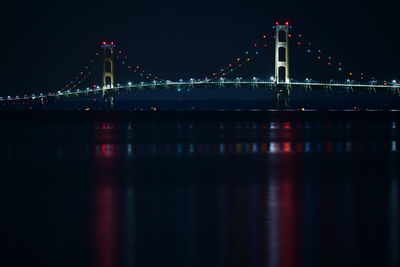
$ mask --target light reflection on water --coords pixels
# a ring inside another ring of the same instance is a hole
[[[39,149],[46,151],[45,156],[52,154],[61,159],[77,154],[81,157],[131,157],[147,155],[170,155],[235,154],[292,153],[328,153],[337,152],[342,153],[397,152],[399,148],[398,140],[397,121],[391,121],[386,124],[381,122],[363,124],[356,121],[352,122],[346,121],[303,121],[293,121],[247,122],[239,121],[238,122],[220,123],[213,124],[188,122],[184,123],[142,123],[132,122],[124,123],[102,122],[94,123],[92,128],[80,125],[81,129],[85,134],[83,144],[78,147],[74,146],[74,142],[70,145],[57,144],[55,152],[51,151],[54,146],[44,146],[39,142],[40,148],[34,143],[24,146],[20,144],[6,145],[3,150],[7,153],[1,155],[9,158],[30,157]],[[70,125],[57,124],[56,133],[49,134],[49,142],[56,142],[61,139],[67,139],[74,135],[62,136],[63,130],[71,131]],[[51,138],[61,136],[55,141]],[[46,129],[51,133],[53,129]],[[377,132],[381,135],[374,136]],[[76,131],[79,135],[79,127]],[[86,153],[91,150],[95,152]]]
[[[98,192],[95,197],[93,224],[95,229],[95,266],[132,266],[138,263],[150,266],[160,265],[159,257],[165,257],[173,266],[185,266],[200,262],[208,266],[218,262],[218,266],[300,266],[328,266],[334,262],[348,266],[368,266],[369,256],[358,255],[354,248],[365,246],[361,243],[371,239],[382,242],[387,238],[387,244],[366,244],[366,250],[370,246],[374,247],[374,255],[380,259],[373,259],[374,263],[381,261],[382,257],[387,257],[391,266],[397,266],[398,258],[398,177],[388,179],[389,194],[385,195],[378,191],[369,191],[365,197],[369,207],[363,207],[364,203],[359,203],[357,195],[366,193],[356,188],[356,181],[339,178],[339,183],[333,181],[327,182],[311,176],[311,171],[306,171],[303,175],[298,173],[302,168],[296,165],[299,161],[293,157],[280,162],[276,160],[268,161],[267,172],[260,175],[260,180],[247,176],[252,182],[241,186],[224,184],[215,187],[210,185],[205,186],[201,182],[186,186],[181,184],[174,185],[175,190],[158,186],[122,185],[126,193],[118,207],[115,197],[119,195],[114,176],[104,171],[111,166],[104,164],[96,165],[103,174],[96,178]],[[384,235],[385,231],[379,227],[380,221],[385,221],[384,214],[377,211],[379,206],[384,209],[386,200],[388,204],[388,232]],[[371,233],[359,229],[361,223],[375,227]],[[276,164],[291,164],[291,168],[271,168]],[[119,263],[118,248],[124,251],[123,261]],[[371,212],[380,214],[376,217],[370,217]],[[377,249],[388,246],[387,252]],[[353,213],[361,208],[361,215]],[[174,255],[166,255],[164,249]],[[370,198],[378,193],[379,198]],[[143,250],[154,249],[152,253]],[[336,178],[327,176],[328,180]]]
[[[59,257],[53,260],[53,266],[60,266],[61,259],[68,258],[78,266],[114,267],[129,266],[267,266],[275,267],[298,266],[399,266],[399,150],[397,121],[364,125],[358,122],[340,121],[308,121],[268,121],[216,123],[181,122],[160,124],[145,122],[109,122],[101,121],[87,125],[79,125],[82,135],[71,140],[71,125],[59,125],[39,143],[23,143],[25,136],[14,135],[16,140],[2,146],[1,158],[11,165],[26,166],[27,173],[36,172],[44,175],[43,181],[27,182],[39,188],[20,195],[18,190],[22,175],[7,179],[12,197],[32,199],[38,198],[37,193],[49,191],[34,207],[42,207],[44,213],[56,218],[47,235],[57,234],[57,242],[64,245],[52,249]],[[36,229],[14,214],[21,222],[20,233],[11,232],[4,240],[23,240],[28,230]],[[44,132],[34,129],[28,134],[38,136]],[[39,222],[43,215],[32,212]],[[79,242],[83,252],[79,253],[75,247]],[[48,183],[54,184],[54,188],[44,186]],[[75,200],[78,205],[67,204]],[[56,203],[48,208],[48,202]],[[63,223],[66,217],[71,223]]]
[[[99,157],[118,157],[126,155],[126,157],[149,155],[155,155],[159,156],[166,155],[191,155],[218,154],[222,155],[243,154],[283,153],[316,153],[343,152],[398,152],[398,141],[392,141],[390,142],[370,142],[366,144],[358,142],[282,142],[243,143],[227,144],[223,143],[215,144],[197,144],[193,143],[189,144],[131,144],[123,145],[107,144],[95,145],[95,152],[92,156]]]

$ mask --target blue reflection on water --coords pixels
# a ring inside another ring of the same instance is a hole
[[[54,131],[44,132],[37,128],[28,133],[41,141],[28,143],[28,135],[17,132],[7,133],[7,143],[1,145],[2,168],[12,168],[15,174],[4,178],[5,211],[2,217],[20,222],[17,226],[7,224],[3,242],[29,242],[26,235],[37,230],[42,222],[57,217],[52,226],[41,232],[43,236],[55,234],[63,245],[54,248],[61,259],[70,258],[78,267],[89,261],[95,267],[142,266],[270,266],[276,267],[297,266],[399,266],[399,166],[397,121],[364,125],[357,122],[339,121],[290,121],[286,119],[281,121],[181,122],[98,122],[80,126],[57,124]],[[32,173],[42,174],[42,179],[32,178]],[[78,243],[83,248],[81,254],[74,248]],[[29,225],[31,218],[39,223],[34,227]],[[63,223],[67,217],[73,223]],[[32,206],[28,205],[31,200],[37,201]]]

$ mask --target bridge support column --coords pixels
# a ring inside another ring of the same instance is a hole
[[[45,99],[44,98],[40,98],[40,101],[42,110],[45,110],[46,106],[45,105]]]
[[[105,96],[104,94],[102,98],[103,102],[103,109],[109,110],[113,110],[115,105],[115,99],[113,95],[111,94],[106,94]]]
[[[103,104],[105,109],[114,109],[114,97],[112,91],[115,86],[115,82],[114,53],[115,46],[114,42],[106,43],[108,42],[102,42],[103,54],[103,63],[102,86],[102,94]]]
[[[280,109],[282,106],[282,100],[283,102],[283,106],[285,109],[290,108],[290,100],[291,90],[290,86],[280,85],[276,85],[274,89],[275,91],[275,99],[274,108],[276,109]]]
[[[280,104],[280,99],[283,98],[284,102],[284,108],[289,108],[290,104],[290,99],[291,91],[289,71],[289,23],[287,22],[283,25],[276,23],[275,29],[276,27],[275,42],[276,43],[275,50],[275,108],[279,109],[281,105]]]

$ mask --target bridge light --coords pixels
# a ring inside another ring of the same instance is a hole
[[[392,81],[393,84],[397,84],[397,81],[395,80]]]
[[[132,84],[132,82],[128,82],[128,86],[131,86]]]
[[[272,81],[274,81],[275,80],[273,76],[271,76],[270,79]]]

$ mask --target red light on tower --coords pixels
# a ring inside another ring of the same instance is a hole
[[[279,22],[274,23],[277,25],[279,25]]]
[[[114,45],[114,42],[111,42],[111,45]]]
[[[288,20],[287,22],[286,20],[285,25],[288,26],[289,24]]]
[[[104,45],[106,45],[106,42],[104,41],[101,43]]]

